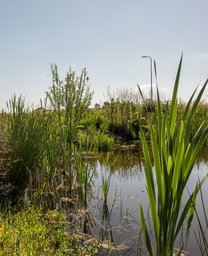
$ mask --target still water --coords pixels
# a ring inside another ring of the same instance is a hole
[[[93,236],[99,236],[104,246],[108,244],[115,253],[110,255],[147,255],[143,238],[141,232],[139,209],[140,202],[144,209],[148,219],[149,207],[145,184],[145,174],[143,164],[138,150],[125,150],[102,156],[91,163],[95,171],[93,177],[93,183],[88,197],[87,206],[88,211],[81,219],[80,224],[82,231]],[[208,173],[208,167],[207,150],[205,150],[196,164],[193,171],[187,186],[187,190],[184,196],[184,203],[189,192],[192,192],[196,182]],[[202,254],[196,240],[199,239],[197,218],[193,222],[192,229],[185,250],[188,255],[196,256]],[[204,228],[206,224],[201,199],[199,193],[197,201],[197,210]],[[202,188],[203,197],[205,202],[205,207],[206,213],[208,205],[206,201],[208,193],[208,180],[206,180]],[[109,189],[107,199],[104,199],[103,190],[103,179],[109,181]],[[182,233],[174,247],[179,248],[181,243],[184,241]],[[107,255],[104,249],[99,255]]]

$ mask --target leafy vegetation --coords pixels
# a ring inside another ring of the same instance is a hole
[[[169,110],[163,114],[160,101],[159,92],[157,92],[158,101],[157,114],[158,125],[154,127],[150,115],[148,120],[151,140],[150,149],[145,137],[144,133],[141,129],[140,134],[145,161],[145,170],[147,190],[151,213],[151,218],[155,241],[155,246],[151,239],[145,219],[142,205],[140,205],[141,221],[144,236],[149,255],[172,256],[174,252],[174,243],[181,230],[186,219],[188,219],[185,234],[187,239],[192,222],[195,209],[196,197],[204,179],[198,183],[184,206],[182,206],[182,197],[191,173],[195,162],[203,146],[208,134],[208,126],[204,128],[204,121],[192,138],[191,133],[191,122],[202,95],[206,87],[208,80],[205,82],[192,106],[191,103],[196,91],[195,90],[182,114],[182,119],[177,118],[178,107],[177,96],[182,62],[181,58],[176,78]],[[153,156],[153,168],[151,160],[151,152]],[[179,255],[183,249],[183,244],[182,244]]]
[[[95,256],[98,251],[98,243],[95,242],[88,246],[83,246],[80,240],[76,229],[73,229],[67,221],[64,215],[55,210],[48,210],[45,214],[38,208],[31,206],[19,211],[0,214],[0,255],[43,255],[41,256],[53,255],[89,255]]]
[[[116,166],[115,155],[118,150],[125,151],[120,160],[124,171],[128,170],[133,165],[127,152],[131,149],[132,140],[138,140],[143,150],[143,154],[146,170],[146,177],[154,237],[153,241],[147,226],[142,205],[140,205],[141,221],[147,248],[150,255],[173,255],[175,241],[187,219],[186,237],[188,237],[194,213],[197,193],[201,187],[203,180],[197,184],[185,205],[182,205],[183,193],[199,153],[207,138],[208,112],[208,105],[200,100],[207,83],[204,84],[195,100],[195,90],[188,104],[178,102],[177,97],[182,60],[181,60],[176,78],[172,99],[170,102],[162,102],[157,91],[157,101],[149,100],[128,89],[118,91],[116,95],[108,94],[108,101],[101,106],[97,104],[95,108],[90,108],[93,92],[90,91],[89,80],[85,68],[78,77],[72,69],[67,72],[64,80],[60,79],[57,66],[51,65],[52,79],[52,85],[47,92],[43,107],[36,109],[27,108],[23,97],[14,95],[7,103],[7,113],[2,113],[0,119],[0,196],[1,202],[16,204],[21,199],[24,203],[32,202],[27,208],[23,207],[20,211],[13,210],[0,214],[0,255],[95,255],[98,251],[97,244],[83,246],[77,235],[77,230],[72,227],[65,216],[54,210],[47,209],[62,209],[66,207],[71,220],[81,211],[86,232],[89,228],[87,225],[88,203],[92,196],[93,181],[97,174],[94,167],[100,152],[112,151],[112,155],[104,154],[100,157],[100,163],[104,162],[110,169],[109,174],[102,172],[101,189],[103,196],[103,215],[108,220],[108,202],[111,184],[112,166]],[[205,240],[200,226],[201,238],[199,242],[202,249]],[[134,157],[140,158],[140,147]],[[94,165],[90,162],[93,155]],[[142,169],[141,161],[138,169]]]

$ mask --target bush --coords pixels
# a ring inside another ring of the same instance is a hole
[[[72,232],[67,232],[65,224],[66,222],[64,217],[65,216],[55,210],[46,212],[45,215],[39,208],[29,207],[20,212],[5,214],[0,214],[0,255],[44,255],[42,256],[49,255],[96,255],[97,251],[97,246],[94,244],[90,246],[81,246],[76,230]]]
[[[110,150],[114,144],[114,139],[105,134],[99,133],[98,136],[98,150],[104,152],[106,152]]]

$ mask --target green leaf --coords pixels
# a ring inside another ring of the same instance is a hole
[[[153,128],[151,124],[150,130],[151,132],[151,138],[153,153],[155,169],[157,182],[158,188],[158,198],[161,202],[163,208],[164,205],[164,189],[162,180],[161,167],[160,156],[158,146],[158,142],[157,144],[155,133]]]
[[[201,181],[199,184],[197,184],[194,190],[194,191],[189,198],[183,210],[179,220],[176,228],[175,231],[174,239],[176,239],[177,236],[184,222],[187,215],[189,214],[188,224],[186,234],[188,233],[191,226],[191,225],[193,218],[194,211],[195,207],[196,200],[196,196],[200,188],[204,182],[206,178],[206,175]]]
[[[144,237],[148,251],[150,256],[154,256],[154,252],[152,244],[150,240],[150,239],[147,229],[144,216],[143,209],[140,203],[140,217],[142,225],[142,229],[144,236]]]
[[[170,127],[169,125],[170,133],[171,138],[173,135],[176,123],[177,111],[177,93],[179,85],[179,81],[180,77],[182,62],[183,56],[182,54],[180,61],[176,77],[175,82],[172,98],[171,104],[170,115]]]

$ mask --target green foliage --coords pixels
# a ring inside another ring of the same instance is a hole
[[[108,124],[108,130],[116,135],[128,140],[137,139],[139,138],[139,134],[140,126],[144,124],[145,124],[145,119],[142,118],[142,109],[141,105],[128,100],[111,98],[109,103],[104,106],[103,108],[104,114]],[[142,120],[143,122],[140,121]]]
[[[91,189],[92,181],[94,176],[94,172],[95,170],[91,167],[87,161],[84,161],[83,156],[80,156],[76,158],[75,166],[76,170],[76,179],[78,184],[80,188],[80,192],[82,200],[83,204],[84,202],[84,207],[87,208],[87,198]]]
[[[10,157],[11,167],[8,173],[7,177],[8,181],[15,185],[24,189],[27,184],[29,180],[35,173],[35,169],[38,167],[39,161],[45,149],[46,144],[50,135],[48,134],[46,129],[47,123],[47,118],[42,114],[38,114],[34,111],[29,111],[25,106],[24,100],[21,95],[18,99],[15,95],[7,102],[8,109],[10,113],[8,116],[7,125],[8,123],[7,132],[5,133],[6,145],[7,149],[11,152]]]
[[[23,256],[30,255],[44,256],[51,255],[77,255],[81,256],[88,255],[96,255],[98,248],[96,243],[88,246],[82,246],[79,240],[76,229],[66,232],[66,221],[65,216],[55,210],[44,213],[39,209],[34,207],[29,207],[19,212],[11,212],[8,214],[0,214],[0,255],[19,255]]]
[[[74,144],[77,138],[77,128],[82,117],[84,113],[88,108],[91,103],[92,98],[93,94],[90,90],[90,87],[88,83],[89,79],[87,75],[86,69],[82,70],[81,74],[77,77],[75,72],[70,69],[66,74],[64,82],[59,78],[58,69],[55,64],[51,65],[52,77],[52,85],[46,93],[52,107],[58,118],[58,122],[60,127],[61,137],[61,144],[63,151],[63,156],[64,168],[68,175],[69,179],[70,195],[74,179],[72,167],[71,163],[72,163]]]
[[[87,130],[88,132],[92,133],[97,131],[106,132],[107,128],[108,120],[104,114],[104,111],[101,109],[88,109],[84,114],[80,122],[80,124],[84,126]]]
[[[114,140],[113,138],[108,136],[107,134],[98,133],[96,134],[97,140],[96,138],[97,142],[97,147],[99,151],[106,152],[110,150],[110,148],[111,150],[114,144]]]
[[[76,76],[76,73],[70,69],[66,74],[65,81],[62,81],[59,77],[57,65],[51,65],[52,77],[52,85],[47,93],[46,93],[52,107],[57,114],[60,126],[65,125],[68,129],[68,139],[70,143],[74,140],[76,133],[76,128],[81,119],[83,114],[88,108],[91,103],[92,98],[93,94],[90,90],[90,86],[88,84],[89,79],[87,75],[86,69],[82,70],[81,74],[78,76]]]
[[[102,190],[104,198],[104,201],[107,202],[107,199],[110,187],[111,175],[111,173],[107,176],[106,172],[104,175],[102,172]]]
[[[149,116],[148,121],[151,140],[151,144],[148,145],[143,130],[140,131],[140,135],[142,144],[145,161],[145,171],[148,195],[150,206],[152,223],[155,241],[155,249],[146,224],[142,206],[140,204],[140,213],[143,233],[148,251],[150,255],[172,256],[174,251],[174,243],[187,217],[187,225],[185,233],[187,239],[189,233],[194,213],[196,198],[197,194],[204,179],[198,183],[183,208],[182,205],[182,197],[194,165],[200,151],[203,146],[208,134],[208,127],[203,128],[203,122],[193,137],[191,135],[191,125],[192,119],[199,103],[208,81],[207,80],[201,89],[193,105],[191,105],[192,100],[197,90],[195,90],[179,120],[178,115],[178,109],[177,94],[182,62],[181,58],[177,73],[169,111],[163,114],[159,94],[157,90],[158,103],[157,110],[157,118],[158,122],[157,127],[153,126],[153,119]],[[154,168],[153,170],[151,159],[151,153],[153,157]],[[183,249],[183,244],[181,250]]]
[[[98,132],[88,133],[90,132],[79,133],[78,136],[78,140],[80,147],[80,149],[89,151],[88,152],[88,153],[93,152],[107,152],[114,148],[113,147],[115,143],[114,138],[106,134],[99,131]]]

